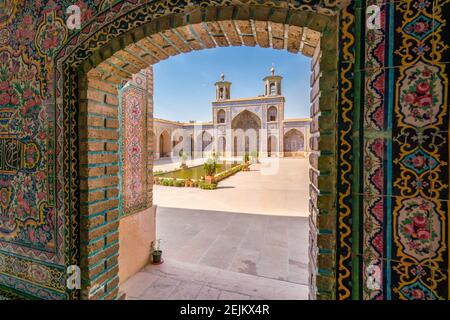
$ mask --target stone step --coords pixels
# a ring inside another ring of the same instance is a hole
[[[122,285],[120,289],[127,294],[127,299],[178,299],[182,299],[243,300],[249,299],[266,300],[308,300],[308,286],[289,282],[235,272],[212,267],[171,260],[166,260],[163,264],[155,266],[150,264]]]

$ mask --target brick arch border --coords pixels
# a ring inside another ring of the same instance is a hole
[[[300,8],[276,8],[270,5],[254,6],[214,6],[189,8],[189,15],[184,7],[176,14],[168,14],[137,26],[135,21],[143,17],[135,11],[118,19],[110,25],[121,30],[112,35],[106,28],[92,35],[89,40],[80,45],[65,59],[57,60],[58,69],[61,73],[58,82],[63,97],[56,102],[63,104],[64,116],[64,193],[67,230],[71,233],[66,237],[67,253],[67,264],[81,265],[83,273],[83,290],[69,292],[70,298],[97,299],[115,299],[118,295],[117,263],[106,259],[118,249],[118,245],[109,245],[108,235],[117,229],[117,220],[108,221],[107,215],[101,230],[97,227],[91,228],[91,217],[104,210],[108,210],[108,205],[79,205],[84,193],[89,197],[99,184],[104,183],[114,187],[118,182],[114,173],[95,182],[88,170],[83,170],[81,164],[103,164],[106,176],[110,167],[109,156],[114,154],[116,147],[112,142],[118,135],[112,130],[107,130],[108,134],[102,129],[93,129],[90,122],[91,106],[96,105],[96,111],[105,116],[103,124],[106,129],[116,115],[112,107],[119,105],[114,91],[142,67],[148,67],[157,54],[148,48],[137,55],[132,50],[139,41],[150,35],[173,32],[177,38],[183,27],[196,25],[195,18],[200,25],[210,23],[223,31],[222,24],[228,21],[249,21],[251,33],[245,34],[245,38],[253,38],[254,45],[267,46],[259,41],[257,25],[262,22],[267,28],[259,29],[260,33],[269,30],[269,46],[275,47],[279,41],[289,44],[289,27],[285,38],[274,37],[269,26],[284,25],[289,20],[288,26],[309,29],[321,33],[320,45],[322,49],[313,50],[312,83],[312,114],[313,119],[311,145],[313,152],[310,159],[313,169],[310,173],[311,184],[310,251],[310,298],[335,299],[338,288],[337,279],[342,266],[349,262],[346,254],[342,255],[337,245],[340,226],[344,220],[339,220],[336,203],[346,199],[337,199],[337,189],[345,176],[337,177],[341,165],[352,166],[346,157],[351,149],[338,156],[336,145],[338,139],[345,139],[350,144],[349,130],[351,123],[347,115],[338,114],[336,104],[339,82],[346,79],[349,69],[338,74],[338,57],[351,67],[353,63],[351,53],[338,55],[339,15],[328,16],[313,12],[304,11]],[[97,147],[112,152],[107,156],[93,157],[90,153],[95,143]],[[347,38],[351,39],[352,14],[344,10],[343,15],[348,17],[343,21],[347,26]],[[210,34],[217,46],[226,46],[217,39],[225,40],[232,46],[231,40],[224,35]],[[174,39],[162,37],[170,46],[156,49],[163,52],[178,44]],[[337,119],[343,119],[347,126],[343,133],[334,126]],[[90,259],[92,251],[99,255],[99,261],[93,263]],[[141,5],[142,15],[149,10],[150,5]],[[253,45],[245,42],[242,33],[240,39],[242,45]],[[226,20],[227,12],[232,14],[233,20]],[[352,105],[351,100],[346,109],[350,112]],[[103,245],[98,246],[98,239],[103,239]],[[149,140],[148,144],[150,153],[153,145]],[[98,145],[98,139],[108,140]],[[189,44],[182,40],[181,46]]]

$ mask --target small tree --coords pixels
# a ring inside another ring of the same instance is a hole
[[[186,161],[188,157],[187,153],[183,151],[180,155],[181,159],[181,163],[180,167],[181,169],[185,169],[187,168]]]
[[[204,163],[203,167],[205,171],[207,177],[208,176],[212,176],[215,174],[217,167],[217,165],[214,159],[209,159]]]

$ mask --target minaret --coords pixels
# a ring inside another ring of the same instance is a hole
[[[230,99],[231,94],[230,93],[231,82],[225,81],[225,77],[223,73],[221,75],[221,80],[215,83],[216,89],[216,101],[221,101]]]
[[[281,82],[283,78],[283,77],[276,75],[275,74],[275,69],[272,65],[271,71],[271,75],[264,78],[265,94],[263,95],[268,96],[273,96],[280,95],[282,94],[281,87]]]

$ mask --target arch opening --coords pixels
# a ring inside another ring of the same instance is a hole
[[[169,157],[169,156],[171,152],[170,138],[169,134],[165,129],[159,136],[159,156],[160,158]]]
[[[278,112],[276,107],[272,106],[270,108],[269,106],[268,112],[267,121],[272,122],[278,121],[277,120],[277,114]]]
[[[261,128],[262,130],[261,120],[256,114],[248,110],[244,110],[237,115],[232,121],[231,126],[232,131],[233,129],[234,143],[234,156],[237,157],[254,152],[260,152],[260,143],[259,139]]]
[[[287,157],[294,157],[303,156],[305,148],[305,139],[304,135],[300,130],[296,129],[292,129],[285,133],[284,140],[284,155]]]
[[[222,109],[218,111],[217,116],[217,122],[221,124],[224,124],[226,120],[226,118],[225,111]]]
[[[122,50],[113,50],[111,54],[100,54],[96,52],[92,54],[92,59],[85,60],[81,67],[82,71],[79,75],[79,83],[85,83],[80,88],[80,96],[88,96],[91,89],[95,88],[94,83],[101,83],[106,86],[110,85],[110,89],[101,100],[114,102],[114,83],[119,84],[130,79],[131,75],[161,60],[180,53],[207,48],[222,43],[219,41],[228,41],[223,45],[252,45],[248,37],[243,37],[242,30],[236,33],[236,29],[244,30],[246,25],[251,25],[252,21],[243,19],[234,21],[226,20],[220,21],[221,25],[229,26],[230,37],[215,36],[202,30],[204,24],[191,23],[190,27],[196,31],[197,35],[190,33],[185,26],[176,27],[176,31],[170,29],[159,31],[166,33],[168,38],[173,40],[173,34],[180,34],[185,37],[186,41],[170,41],[163,45],[165,38],[153,33],[147,34],[144,38],[136,37],[136,41]],[[267,33],[268,41],[254,34],[252,39],[253,45],[257,44],[264,47],[271,46],[278,49],[286,49],[292,52],[301,52],[309,56],[315,55],[319,47],[320,31],[302,27],[301,21],[287,25],[272,20],[268,17],[260,20],[267,25],[271,24],[272,30],[286,30],[286,35],[281,42],[274,38],[270,41],[269,37],[274,36],[275,32],[271,35]],[[235,122],[234,129],[243,131],[244,135],[236,135],[231,139],[236,155],[240,152],[246,153],[260,150],[260,142],[259,130],[262,122],[249,115],[250,120],[243,124]],[[202,133],[202,153],[211,142],[205,145]],[[86,106],[88,115],[90,108],[89,100]],[[151,200],[151,195],[149,195],[149,207],[152,207]],[[214,22],[207,22],[207,26],[213,26]],[[82,268],[88,268],[90,264],[84,264]],[[150,173],[148,181],[153,181]],[[89,177],[81,175],[79,177],[84,179]],[[147,144],[151,153],[151,144]],[[316,296],[313,290],[310,295]],[[81,157],[87,156],[81,152]],[[89,193],[89,188],[84,191]],[[237,26],[234,30],[231,26]],[[230,35],[234,32],[235,37]],[[160,152],[165,150],[160,148]],[[78,188],[75,184],[74,189]],[[84,120],[80,118],[80,122]]]

